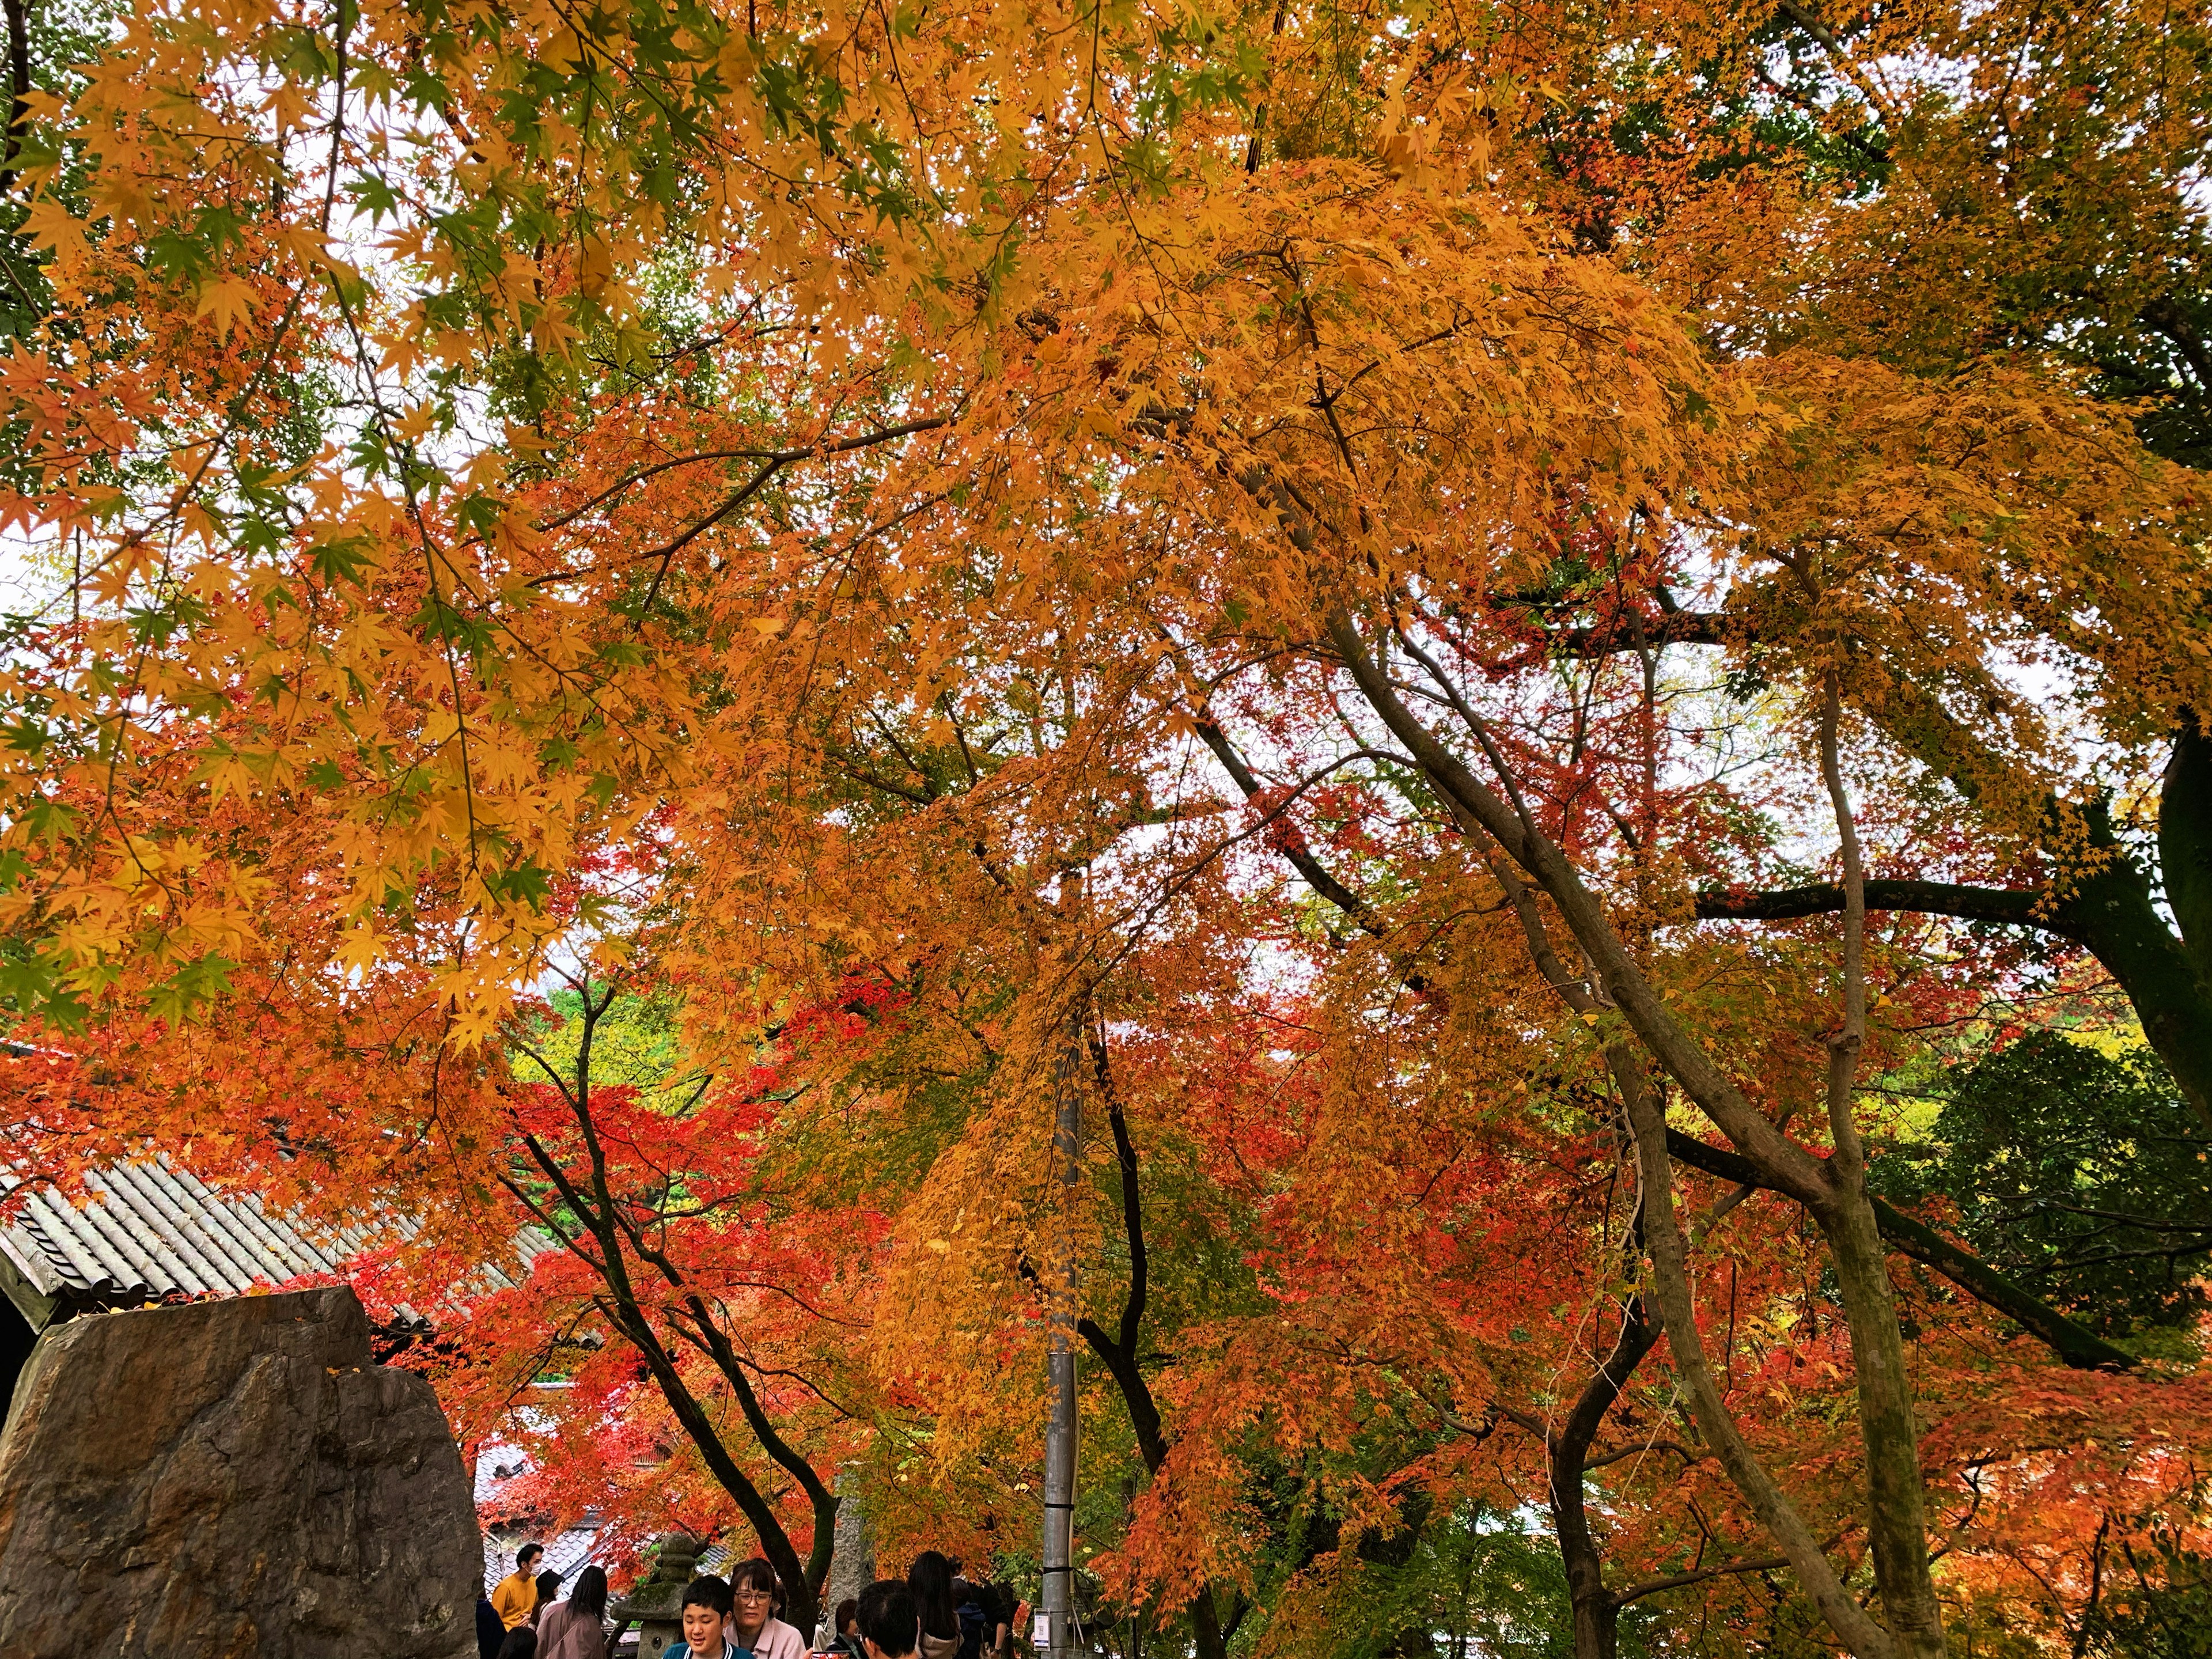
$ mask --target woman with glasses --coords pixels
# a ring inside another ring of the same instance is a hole
[[[734,1603],[724,1632],[727,1639],[738,1648],[750,1650],[757,1659],[805,1659],[806,1639],[793,1626],[775,1617],[779,1589],[775,1574],[766,1559],[756,1558],[737,1565],[730,1575]]]

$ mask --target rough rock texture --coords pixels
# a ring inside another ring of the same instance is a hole
[[[323,1289],[78,1318],[44,1335],[22,1373],[0,1443],[0,1659],[461,1659],[474,1654],[473,1613],[482,1566],[477,1530],[460,1456],[428,1382],[373,1363],[367,1317],[349,1289]]]
[[[847,1598],[856,1598],[876,1577],[872,1524],[862,1489],[861,1470],[856,1463],[841,1468],[835,1487],[841,1500],[835,1521],[833,1553],[821,1602],[824,1621],[822,1630],[809,1636],[820,1638],[824,1647],[839,1634],[830,1625],[836,1606]]]

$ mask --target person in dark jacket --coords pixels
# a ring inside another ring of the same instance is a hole
[[[954,1577],[955,1613],[958,1626],[957,1659],[983,1659],[988,1648],[992,1644],[994,1632],[988,1609],[981,1590],[963,1577]]]
[[[858,1598],[846,1598],[836,1606],[833,1620],[834,1635],[824,1651],[836,1659],[866,1659],[858,1623]]]
[[[506,1632],[506,1627],[489,1596],[480,1595],[476,1609],[477,1638],[479,1659],[497,1659]]]

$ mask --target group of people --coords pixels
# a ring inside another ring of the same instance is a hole
[[[702,1574],[685,1587],[681,1605],[686,1659],[1012,1659],[1014,1641],[1026,1631],[1028,1607],[1001,1588],[969,1583],[946,1556],[931,1550],[916,1558],[905,1580],[883,1580],[841,1604],[822,1647],[812,1649],[799,1631],[781,1619],[782,1589],[769,1563],[757,1558],[740,1563],[726,1578]],[[556,1601],[562,1576],[539,1568],[543,1547],[528,1543],[517,1553],[515,1568],[477,1606],[479,1659],[611,1659],[605,1620],[608,1592],[605,1573],[596,1566],[581,1570],[566,1600]]]
[[[517,1553],[515,1571],[501,1580],[489,1597],[480,1598],[476,1612],[480,1659],[608,1659],[609,1650],[605,1626],[609,1584],[602,1568],[588,1565],[579,1572],[566,1600],[556,1601],[562,1576],[550,1570],[536,1571],[544,1556],[541,1545],[526,1544]]]
[[[972,1584],[960,1577],[955,1564],[939,1552],[927,1551],[916,1559],[904,1580],[880,1580],[836,1607],[832,1633],[811,1659],[1011,1659],[1015,1638],[1026,1632],[1029,1608],[1000,1588]],[[728,1583],[710,1574],[696,1578],[685,1588],[683,1602],[684,1659],[810,1659],[796,1630],[774,1615],[781,1602],[781,1589],[767,1561],[755,1559],[736,1569]]]

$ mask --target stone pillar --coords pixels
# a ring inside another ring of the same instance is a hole
[[[822,1626],[814,1634],[816,1647],[821,1648],[835,1638],[835,1608],[843,1599],[854,1598],[876,1577],[872,1528],[861,1496],[860,1469],[854,1463],[840,1468],[834,1486],[840,1500],[835,1528],[832,1557],[823,1597]]]

